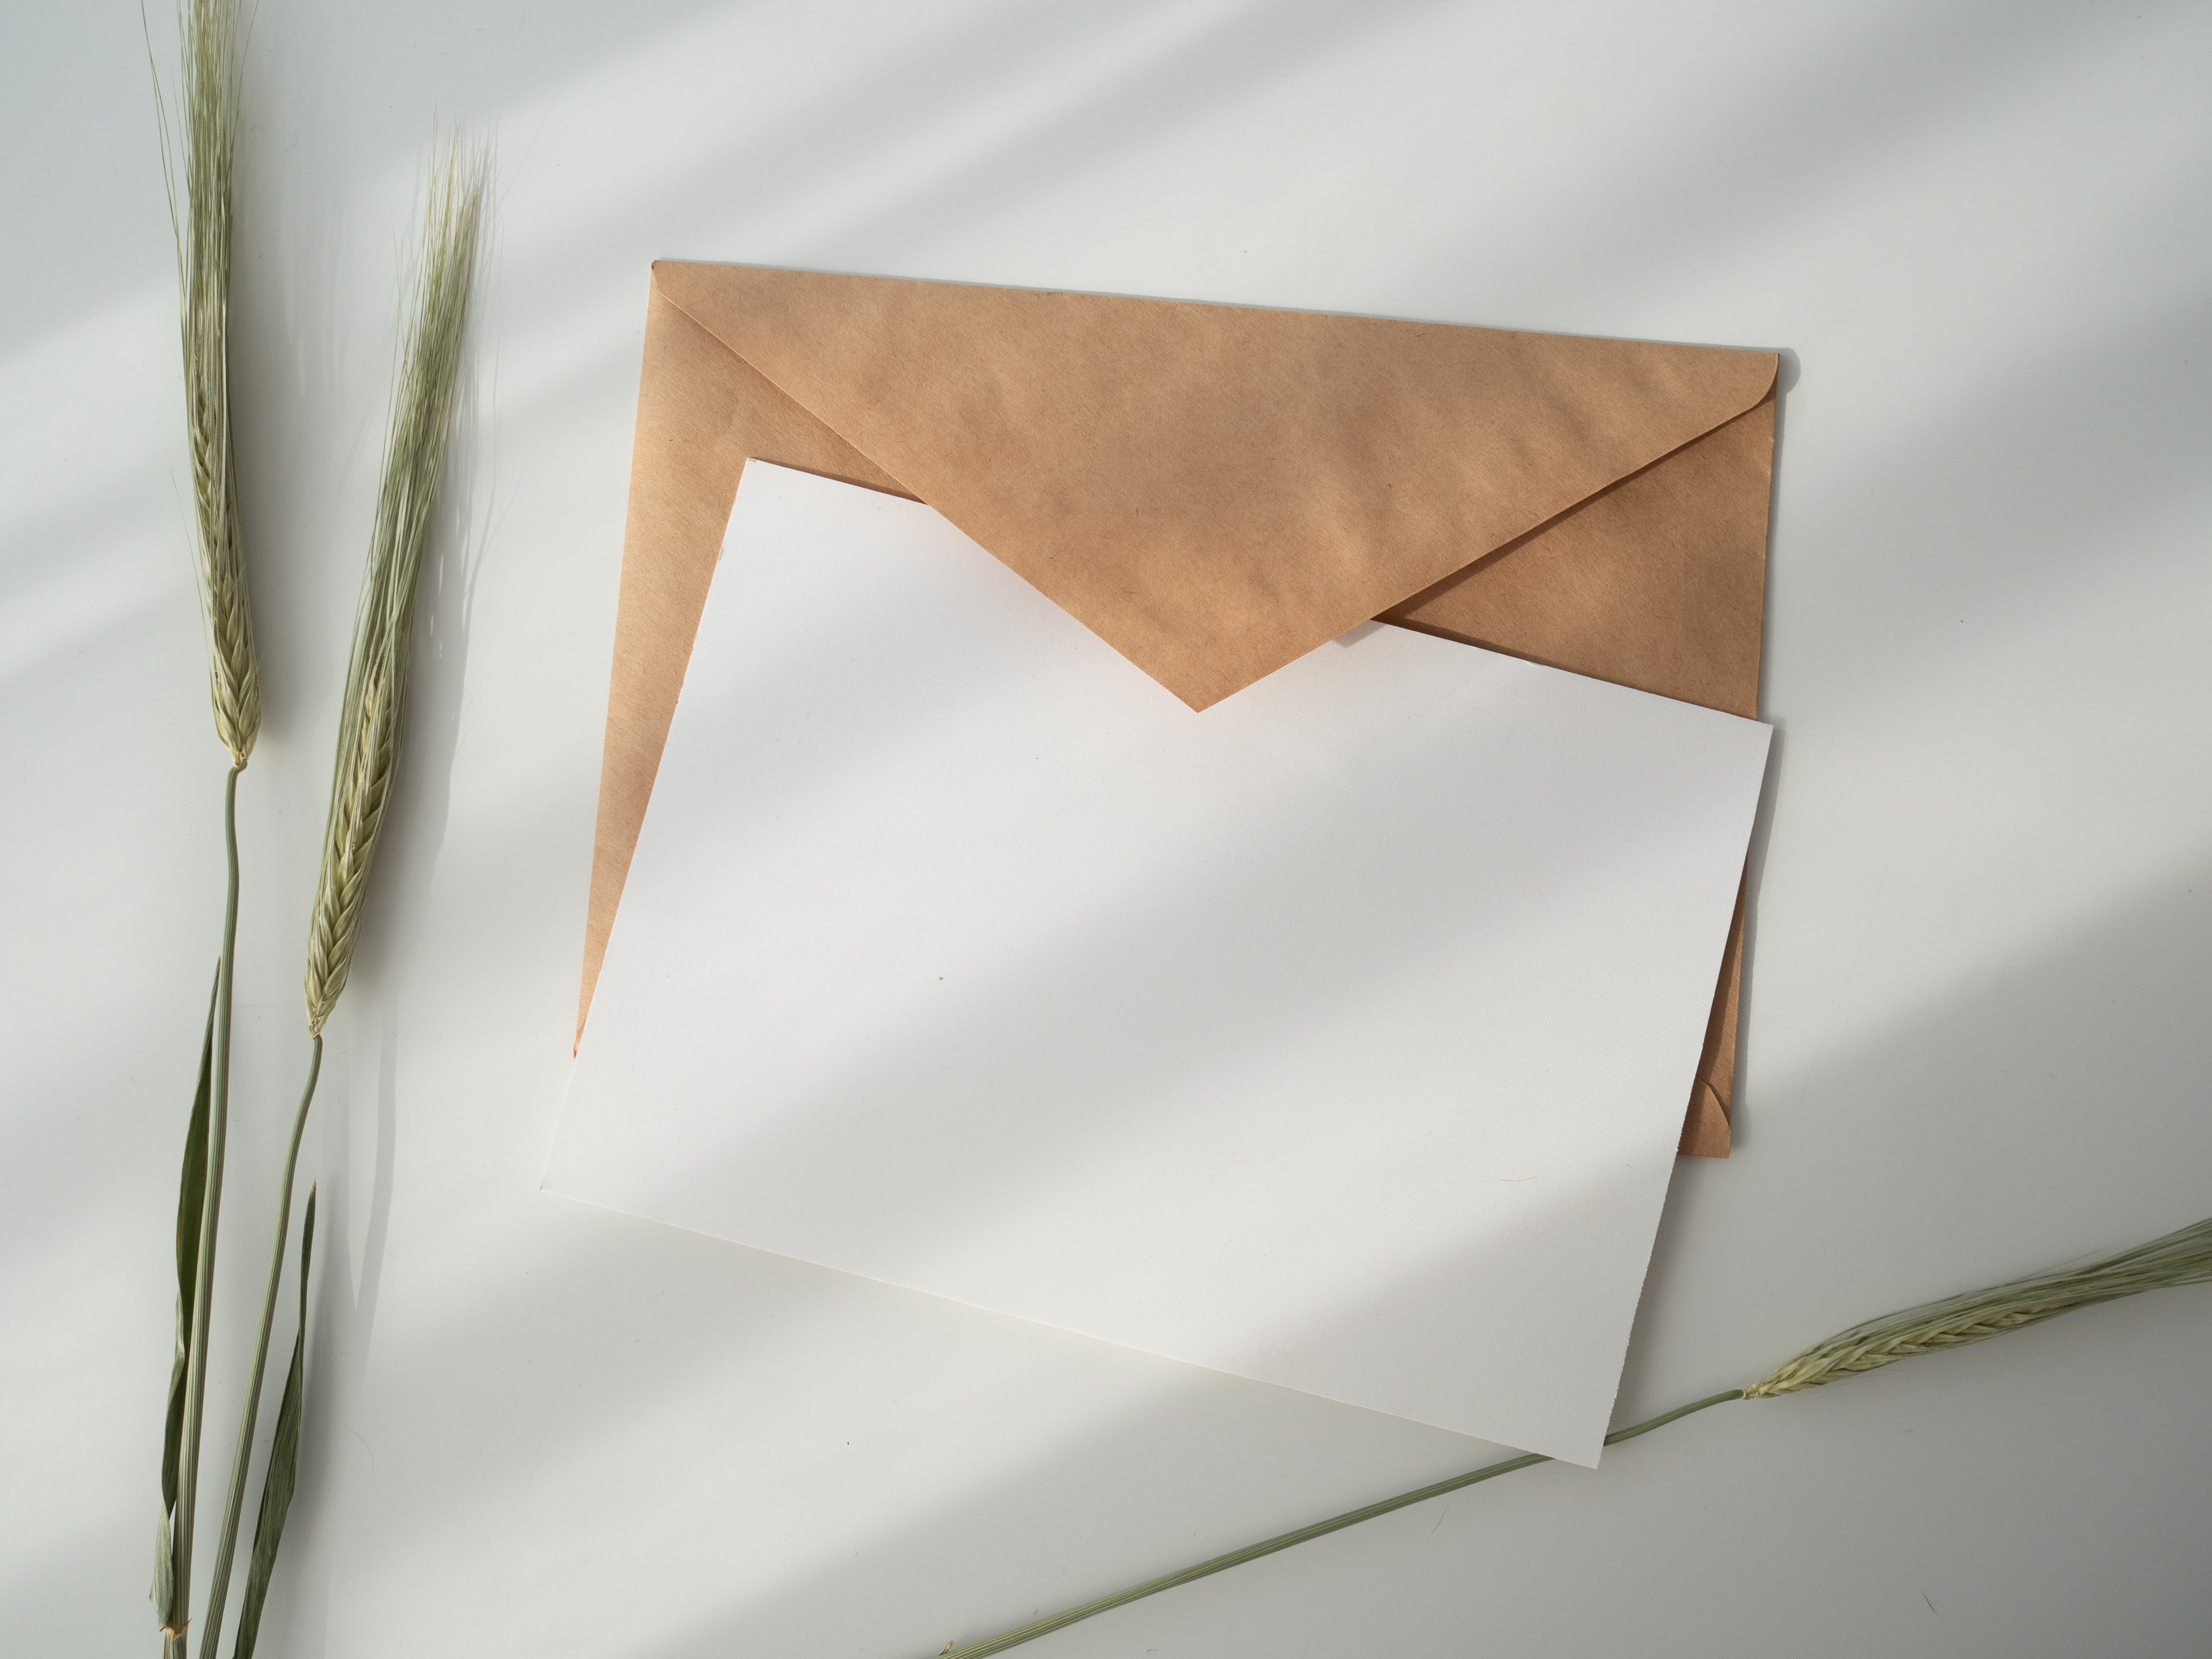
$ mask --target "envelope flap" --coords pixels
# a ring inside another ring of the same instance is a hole
[[[1194,708],[1206,707],[1434,583],[1759,403],[1775,379],[1773,354],[1224,306],[665,261],[653,270],[659,291],[792,398]]]

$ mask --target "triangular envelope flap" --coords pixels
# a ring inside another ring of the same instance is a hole
[[[1775,378],[1773,354],[1212,305],[665,261],[654,267],[659,290],[768,380],[1194,708],[1206,707],[1425,588],[1759,402]]]

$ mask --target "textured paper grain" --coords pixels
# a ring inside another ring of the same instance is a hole
[[[1772,354],[1161,301],[729,266],[656,264],[646,343],[579,1019],[580,1030],[743,464],[748,456],[925,500],[1188,703],[1205,708],[1371,615],[1735,714],[1755,714],[1771,432]],[[1691,1101],[1683,1150],[1724,1153],[1739,944],[1717,987],[1711,1060]]]

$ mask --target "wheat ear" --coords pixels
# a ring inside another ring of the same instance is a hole
[[[1972,1343],[2047,1320],[2078,1309],[2152,1290],[2212,1281],[2212,1218],[2125,1251],[2075,1267],[2049,1272],[1914,1308],[1851,1328],[1796,1357],[1743,1389],[1746,1399],[1769,1398],[1825,1384],[1907,1358]]]
[[[432,167],[421,258],[387,434],[386,453],[351,650],[320,870],[310,928],[306,988],[308,1028],[318,1036],[346,985],[378,836],[393,783],[408,676],[416,585],[452,422],[469,297],[477,253],[489,161],[482,151],[464,152],[456,140]]]
[[[261,706],[249,594],[242,551],[228,380],[228,336],[234,152],[239,123],[243,42],[237,0],[179,0],[183,109],[173,142],[157,75],[155,88],[179,276],[182,359],[197,539],[197,574],[209,639],[211,697],[217,734],[237,769],[245,767],[258,735]],[[174,149],[182,149],[182,202]]]

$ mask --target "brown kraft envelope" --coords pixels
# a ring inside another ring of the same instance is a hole
[[[1370,617],[1745,717],[1757,714],[1777,357],[1770,352],[1610,340],[1326,314],[715,264],[659,262],[653,269],[578,1018],[580,1033],[744,461],[755,458],[926,501],[1194,709],[1205,708]],[[1686,1154],[1727,1155],[1742,945],[1741,896],[1681,1145]]]

